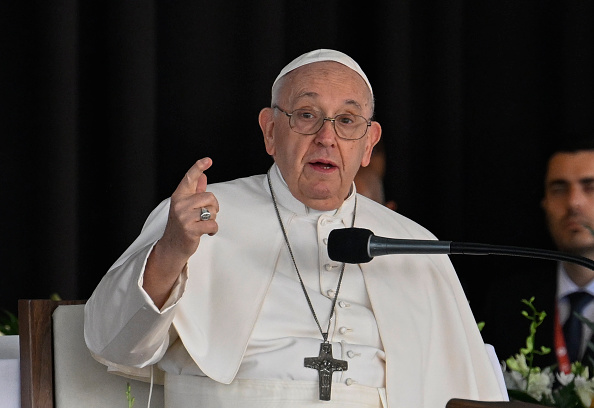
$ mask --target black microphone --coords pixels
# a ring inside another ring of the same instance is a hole
[[[346,228],[332,230],[329,235],[328,242],[328,255],[333,261],[357,264],[370,262],[374,256],[394,254],[455,254],[478,255],[503,255],[544,259],[568,262],[574,263],[594,270],[594,261],[587,258],[558,251],[520,247],[446,241],[402,239],[394,239],[375,236],[371,230],[359,228]]]

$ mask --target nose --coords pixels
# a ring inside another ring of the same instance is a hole
[[[324,121],[320,129],[316,134],[315,141],[323,146],[330,147],[335,145],[337,135],[334,126],[334,118],[324,118]]]
[[[585,194],[583,190],[580,186],[571,186],[569,190],[568,199],[568,204],[570,208],[581,208],[586,198]]]

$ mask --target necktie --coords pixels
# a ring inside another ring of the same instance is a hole
[[[581,315],[584,309],[593,298],[588,292],[575,292],[567,296],[570,303],[570,315],[563,327],[563,331],[569,358],[572,363],[580,359],[580,348],[582,341],[582,336],[583,324],[575,314],[576,313]]]

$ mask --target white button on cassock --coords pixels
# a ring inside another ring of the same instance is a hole
[[[356,381],[351,378],[347,378],[345,381],[345,384],[348,386],[350,386],[356,383]]]

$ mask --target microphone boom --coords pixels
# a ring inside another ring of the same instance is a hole
[[[394,254],[453,254],[476,255],[503,255],[543,259],[574,263],[594,270],[594,261],[584,257],[557,251],[520,247],[446,241],[430,240],[395,239],[374,236],[370,230],[359,228],[344,228],[331,231],[328,240],[328,254],[331,259],[338,262],[353,263],[366,263],[370,261],[376,256]]]

